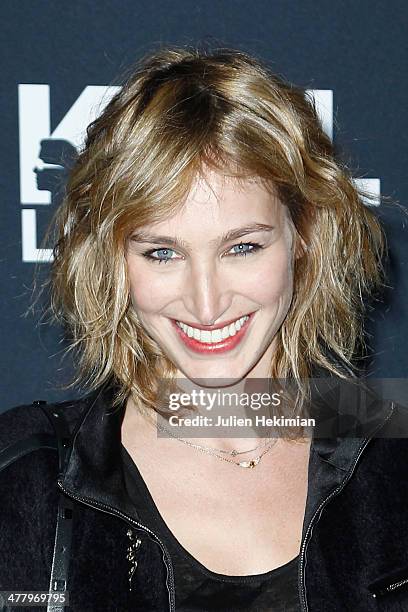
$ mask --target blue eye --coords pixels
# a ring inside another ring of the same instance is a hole
[[[166,263],[171,259],[172,259],[171,254],[174,253],[173,249],[165,248],[159,248],[161,249],[157,249],[150,251],[149,251],[143,254],[146,258],[152,261],[155,261],[159,263],[163,262]],[[153,256],[154,252],[158,254],[158,256]]]
[[[232,249],[236,251],[231,254],[234,256],[247,256],[247,255],[255,253],[257,251],[262,248],[261,245],[254,243],[242,243],[242,242],[238,244],[233,246]]]

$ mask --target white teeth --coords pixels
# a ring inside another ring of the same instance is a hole
[[[233,336],[241,329],[243,325],[250,317],[246,315],[232,323],[222,328],[210,331],[206,330],[202,330],[189,326],[177,320],[177,325],[181,328],[188,337],[193,338],[198,341],[204,343],[217,343],[231,336]]]
[[[222,338],[221,334],[221,330],[217,329],[219,330],[213,330],[211,333],[211,342],[213,343],[220,342]]]
[[[236,334],[236,330],[235,325],[233,322],[231,325],[230,323],[229,330],[229,334],[230,336],[234,336]]]
[[[210,343],[212,342],[211,335],[211,331],[207,331],[201,330],[200,333],[200,340],[205,343]]]

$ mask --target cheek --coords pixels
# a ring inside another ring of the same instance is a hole
[[[153,312],[160,304],[163,297],[163,283],[161,283],[161,292],[160,289],[160,283],[150,274],[143,273],[143,269],[135,269],[128,265],[128,272],[129,276],[131,300],[135,309],[147,312]]]
[[[284,303],[291,300],[293,289],[293,272],[290,254],[285,247],[276,251],[268,257],[265,257],[263,262],[259,267],[255,267],[250,276],[248,288],[252,295],[259,303],[264,305],[273,304],[280,301]]]

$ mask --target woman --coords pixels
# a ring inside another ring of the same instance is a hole
[[[371,395],[368,416],[362,429],[356,384],[329,395],[332,411],[357,417],[340,435],[321,437],[300,426],[286,434],[228,427],[225,435],[213,435],[214,428],[200,428],[188,436],[169,415],[169,390],[234,391],[238,396],[258,383],[264,392],[275,378],[292,382],[295,394],[288,394],[291,415],[299,416],[313,394],[309,377],[356,378],[354,363],[363,345],[364,302],[382,282],[383,233],[374,214],[363,204],[348,173],[334,158],[331,143],[322,131],[311,99],[242,52],[224,50],[206,54],[186,49],[165,49],[144,60],[88,131],[87,142],[72,171],[58,219],[51,280],[53,309],[66,323],[78,355],[78,380],[89,384],[93,392],[82,400],[49,406],[39,401],[1,415],[1,590],[48,591],[59,596],[47,609],[59,609],[68,594],[70,610],[88,610],[247,610],[401,610],[408,606],[404,583],[408,581],[405,466],[406,441],[388,438],[401,408]],[[193,402],[191,393],[184,415],[208,417],[208,407]],[[53,427],[59,432],[59,463],[54,450]],[[237,404],[232,416],[245,417],[250,411]],[[221,393],[215,407],[222,416]]]

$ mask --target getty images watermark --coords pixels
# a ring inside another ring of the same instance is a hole
[[[278,381],[266,379],[251,379],[237,383],[227,380],[205,380],[193,382],[185,379],[179,379],[170,383],[167,379],[161,382],[159,408],[161,416],[165,416],[167,430],[158,428],[158,436],[174,435],[182,437],[256,437],[266,434],[278,437],[285,430],[300,431],[304,429],[310,430],[315,427],[315,418],[296,402],[297,393],[286,384],[280,385]],[[157,423],[163,425],[163,419]]]
[[[171,435],[181,437],[226,437],[293,436],[297,437],[310,436],[317,438],[362,437],[408,438],[408,379],[374,379],[327,377],[319,377],[299,380],[287,379],[247,379],[238,383],[222,379],[204,379],[193,382],[187,379],[163,380],[159,381],[157,409],[159,413],[157,435],[162,438]],[[161,429],[159,423],[166,426]]]
[[[315,418],[307,418],[299,416],[293,416],[257,414],[248,416],[239,416],[235,414],[218,414],[211,416],[202,413],[202,411],[211,411],[216,408],[221,409],[237,407],[258,411],[264,408],[276,408],[282,406],[283,400],[283,389],[279,392],[267,393],[230,392],[219,389],[215,391],[209,391],[201,389],[193,389],[189,392],[173,392],[168,395],[168,406],[171,411],[177,411],[181,408],[192,406],[202,410],[193,416],[183,417],[176,415],[170,415],[168,421],[171,426],[180,427],[299,427],[315,427]]]

